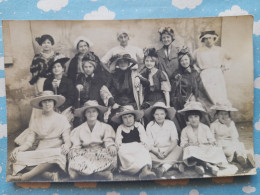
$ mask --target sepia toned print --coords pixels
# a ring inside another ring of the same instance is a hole
[[[5,62],[8,120],[8,153],[7,182],[40,181],[65,182],[72,181],[116,181],[194,178],[245,175],[256,174],[254,159],[253,138],[253,67],[252,26],[253,20],[251,16],[234,17],[106,21],[3,21],[3,28]]]

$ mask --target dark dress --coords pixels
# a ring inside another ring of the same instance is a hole
[[[62,78],[58,88],[57,89],[57,95],[63,95],[66,99],[65,103],[61,106],[60,105],[59,109],[61,112],[65,110],[66,109],[71,106],[75,106],[77,97],[77,91],[73,84],[71,80],[64,76],[62,76]],[[47,78],[44,83],[43,89],[45,90],[49,90],[54,92],[54,94],[56,90],[54,88],[53,89],[52,82],[54,78],[52,75],[51,77]]]
[[[135,126],[133,130],[132,130],[128,133],[127,133],[123,131],[122,132],[121,134],[123,138],[122,139],[122,143],[129,143],[136,142],[140,143],[141,142],[139,132],[137,128]]]
[[[50,66],[54,61],[55,56],[60,54],[58,53],[52,53],[54,54],[47,58],[41,53],[34,55],[34,57],[32,63],[30,67],[30,71],[32,75],[32,77],[30,81],[28,82],[32,85],[36,83],[40,77],[44,78],[48,78],[52,73],[51,74]]]
[[[172,44],[170,44],[169,47],[167,47],[163,46],[162,48],[157,51],[158,57],[158,69],[162,71],[166,72],[169,78],[172,77],[173,73],[178,69],[178,51],[176,47]],[[164,51],[169,51],[168,55],[165,54],[168,53]]]
[[[163,91],[164,90],[162,87],[162,82],[167,82],[167,78],[165,74],[160,70],[157,70],[156,73],[154,73],[152,77],[153,81],[153,86],[151,86],[151,84],[148,79],[149,78],[149,74],[152,74],[150,70],[148,69],[146,69],[141,75],[146,79],[140,79],[141,82],[144,88],[144,100],[145,104],[148,103],[149,105],[153,105],[155,103],[160,101],[165,103],[165,97]]]

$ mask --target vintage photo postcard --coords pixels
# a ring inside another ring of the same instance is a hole
[[[253,16],[231,17],[133,20],[95,21],[3,21],[4,53],[7,105],[8,145],[7,182],[41,181],[56,182],[91,181],[125,181],[194,178],[247,175],[256,175],[254,158],[253,137],[253,45],[252,37]]]

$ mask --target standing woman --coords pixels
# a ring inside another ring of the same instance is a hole
[[[52,91],[44,91],[39,94],[39,96],[32,99],[30,103],[32,107],[36,108],[41,110],[41,115],[31,123],[30,128],[29,134],[27,134],[26,140],[18,147],[13,150],[10,157],[13,162],[12,166],[13,168],[13,175],[9,175],[7,178],[8,181],[31,181],[36,176],[42,176],[50,180],[55,181],[59,181],[58,174],[58,167],[66,173],[66,154],[68,153],[71,146],[70,137],[70,125],[66,117],[54,111],[54,108],[58,108],[65,102],[65,98],[60,95],[54,95]],[[36,148],[37,149],[32,149],[37,137],[39,141]],[[32,170],[28,168],[33,167]]]
[[[177,54],[178,52],[177,48],[173,45],[174,39],[175,41],[174,33],[173,29],[172,29],[169,27],[159,28],[160,40],[163,44],[163,47],[157,51],[158,53],[158,69],[167,73],[168,77],[170,78],[174,72],[178,67],[178,58]]]
[[[75,105],[76,101],[76,96],[77,92],[71,80],[64,76],[64,73],[66,69],[65,64],[69,59],[69,58],[62,56],[64,55],[60,55],[55,57],[54,62],[50,65],[51,73],[50,77],[45,80],[43,88],[45,90],[49,90],[54,92],[55,94],[62,95],[66,98],[66,99],[65,103],[58,109],[62,112],[68,108]]]
[[[182,148],[178,146],[178,135],[176,127],[173,121],[172,121],[176,112],[173,107],[167,107],[163,102],[157,102],[151,107],[145,110],[145,115],[149,122],[146,128],[146,132],[151,146],[150,153],[152,158],[153,168],[155,168],[158,177],[162,177],[170,168],[177,168],[180,172],[184,172],[184,167],[182,163]]]
[[[201,79],[204,86],[212,104],[220,103],[224,103],[228,102],[225,79],[223,73],[227,69],[226,65],[227,61],[231,59],[229,55],[220,47],[215,45],[218,39],[218,36],[215,31],[209,30],[211,31],[203,31],[200,36],[200,40],[203,44],[203,46],[194,51],[194,59],[199,69]],[[210,111],[209,106],[207,111]]]
[[[109,180],[113,180],[113,175],[112,171],[116,168],[117,162],[117,149],[115,145],[115,132],[111,126],[100,121],[100,116],[106,112],[107,108],[98,104],[98,102],[94,100],[90,100],[85,103],[83,107],[75,110],[75,116],[84,116],[85,122],[76,128],[72,131],[71,136],[72,147],[69,153],[68,159],[69,161],[68,170],[71,178],[76,179],[80,176],[88,176],[93,174],[93,176],[98,177],[102,179]]]
[[[144,115],[143,111],[139,110],[134,110],[134,107],[131,105],[128,105],[119,107],[119,112],[112,117],[112,121],[119,124],[116,133],[116,143],[118,147],[118,155],[120,162],[119,171],[132,175],[139,173],[139,179],[151,179],[155,177],[155,174],[151,171],[152,165],[151,157],[149,153],[148,142],[147,136],[145,130],[143,126],[139,121]]]
[[[82,60],[84,56],[90,54],[91,56],[95,56],[95,58],[99,60],[99,58],[93,53],[95,52],[90,51],[90,47],[94,46],[93,45],[91,41],[84,37],[78,37],[76,41],[75,42],[75,46],[77,50],[77,54],[72,58],[68,67],[68,71],[67,72],[68,78],[72,80],[73,83],[76,83],[77,78],[80,73],[84,73],[84,71],[82,67]],[[101,71],[101,67],[99,63],[95,71],[97,72]]]
[[[156,102],[160,101],[165,103],[167,107],[170,107],[170,99],[169,92],[171,88],[167,74],[163,71],[162,71],[155,67],[158,63],[158,56],[154,47],[149,49],[146,49],[144,53],[144,63],[146,68],[144,69],[142,74],[138,76],[144,88],[144,102],[142,106],[144,109],[152,105]]]
[[[55,44],[53,37],[50,35],[46,34],[39,37],[35,39],[37,43],[41,46],[41,52],[35,55],[33,59],[32,63],[30,67],[30,72],[32,73],[32,77],[30,81],[28,82],[32,85],[35,85],[35,90],[36,94],[37,94],[42,91],[43,91],[43,84],[46,78],[51,75],[50,65],[52,64],[57,53],[54,52],[53,48],[54,42]]]

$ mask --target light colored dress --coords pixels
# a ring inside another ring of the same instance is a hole
[[[118,127],[116,134],[116,143],[119,149],[118,151],[118,155],[120,162],[119,170],[128,174],[134,175],[147,165],[152,166],[152,162],[148,147],[148,141],[145,130],[142,124],[138,122],[135,122],[134,126],[133,126],[129,128],[122,124]],[[128,134],[135,130],[137,129],[139,134],[140,142],[134,141],[135,142],[124,143],[124,138],[122,134],[124,131],[127,135]]]
[[[183,147],[183,160],[187,166],[193,166],[197,163],[195,162],[190,162],[189,159],[191,158],[195,158],[205,162],[207,162],[215,164],[226,164],[227,162],[225,155],[221,147],[214,146],[212,145],[215,141],[214,135],[212,133],[209,127],[201,123],[200,122],[198,129],[197,134],[190,125],[188,125],[182,130],[181,137],[181,147]],[[191,146],[188,144],[198,144],[198,146]]]
[[[103,171],[111,167],[115,168],[117,164],[117,156],[111,156],[108,152],[107,148],[112,145],[115,145],[115,133],[112,127],[109,125],[99,121],[97,121],[92,131],[90,129],[86,121],[85,123],[74,129],[71,133],[71,140],[72,144],[73,144],[68,156],[69,165],[68,166],[69,171],[72,170],[77,172],[82,175],[89,175],[93,173]]]
[[[31,123],[30,132],[27,136],[26,142],[23,143],[23,145],[27,145],[31,148],[37,138],[39,141],[35,150],[31,151],[18,152],[16,161],[13,165],[13,174],[15,175],[22,170],[27,166],[35,166],[44,163],[54,163],[58,164],[61,169],[66,172],[66,156],[61,153],[61,146],[64,142],[65,139],[69,141],[70,129],[69,131],[70,125],[66,117],[55,112],[49,116],[41,115]]]
[[[166,118],[163,125],[159,126],[155,121],[152,121],[147,125],[146,130],[147,135],[149,140],[150,146],[153,147],[159,148],[160,152],[164,152],[168,150],[172,143],[172,141],[178,141],[178,135],[177,130],[174,123]],[[152,159],[153,167],[156,168],[164,164],[168,164],[172,165],[178,162],[182,162],[182,148],[177,145],[176,146],[169,154],[165,159],[159,159],[157,156],[150,152],[151,157]]]
[[[194,59],[197,63],[198,68],[201,70],[200,76],[203,84],[210,99],[213,104],[220,103],[224,103],[228,101],[225,81],[223,73],[221,69],[221,66],[226,64],[225,60],[227,57],[225,53],[221,47],[217,46],[213,46],[210,48],[209,48],[205,46],[202,47],[197,49],[194,53]]]
[[[228,158],[228,160],[230,163],[233,159],[235,152],[239,153],[239,154],[244,156],[246,159],[246,153],[245,148],[243,143],[239,141],[239,135],[236,127],[234,122],[232,120],[229,128],[227,125],[220,123],[218,119],[212,123],[210,127],[212,131],[215,136],[217,143],[218,146],[223,148],[225,154]]]

